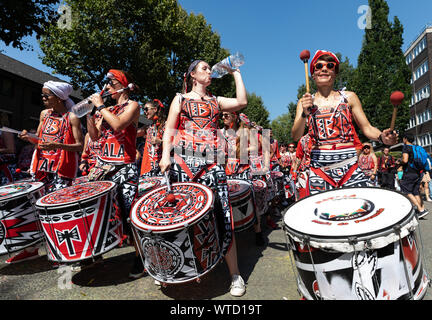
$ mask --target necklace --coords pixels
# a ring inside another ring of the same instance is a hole
[[[201,100],[205,100],[203,95],[202,97],[201,94],[193,90],[190,90],[193,92],[199,95],[201,99]]]

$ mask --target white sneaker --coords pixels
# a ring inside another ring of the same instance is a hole
[[[246,288],[244,281],[240,275],[233,275],[230,289],[230,293],[232,296],[239,297],[245,294]]]
[[[161,282],[157,280],[154,280],[154,284],[157,286],[161,286]]]

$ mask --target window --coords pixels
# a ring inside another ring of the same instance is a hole
[[[12,79],[6,77],[2,77],[1,79],[0,77],[0,95],[6,96],[12,98],[14,95],[14,83]]]
[[[430,94],[430,86],[429,84],[418,90],[415,94],[415,100],[414,102],[416,103],[424,99],[429,98]]]
[[[409,52],[406,57],[406,63],[408,64],[412,62],[426,47],[427,46],[427,42],[426,35],[414,48],[414,49]]]
[[[425,60],[414,72],[413,75],[414,81],[418,79],[423,75],[429,70],[428,61],[429,60]]]

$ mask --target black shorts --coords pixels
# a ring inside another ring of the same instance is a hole
[[[414,172],[404,172],[400,184],[401,192],[405,194],[420,195],[419,190],[422,178],[422,175],[418,173]]]

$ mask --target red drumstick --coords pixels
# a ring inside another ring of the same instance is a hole
[[[304,62],[305,68],[306,87],[307,94],[308,93],[310,92],[309,79],[308,62],[308,61],[310,57],[310,52],[307,50],[303,50],[300,54],[300,59]]]
[[[390,100],[394,107],[392,116],[390,128],[392,131],[394,130],[396,117],[397,111],[397,106],[398,106],[403,102],[404,98],[404,94],[400,91],[395,91],[391,94],[390,99]]]

